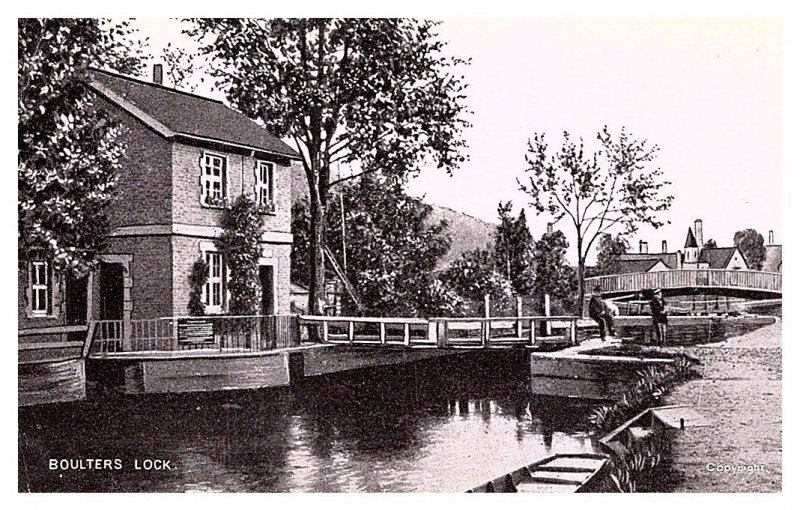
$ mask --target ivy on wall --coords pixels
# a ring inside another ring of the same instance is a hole
[[[258,313],[261,294],[258,270],[261,253],[260,241],[263,230],[263,220],[254,201],[248,195],[241,195],[224,212],[221,223],[224,232],[216,243],[225,260],[229,275],[228,288],[230,295],[228,313],[235,315],[253,315]]]
[[[203,316],[205,313],[205,307],[202,298],[202,290],[208,279],[208,265],[202,257],[194,261],[190,274],[190,291],[188,308],[190,316]]]

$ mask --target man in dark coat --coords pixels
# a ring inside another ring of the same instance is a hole
[[[659,345],[666,346],[667,341],[666,336],[666,327],[668,322],[667,315],[666,303],[662,295],[661,289],[654,289],[650,302],[650,308],[654,329],[656,336],[656,341]]]
[[[606,337],[606,329],[611,336],[615,336],[613,320],[608,307],[605,302],[601,297],[600,293],[602,289],[600,286],[595,287],[589,303],[589,316],[598,323],[601,341],[605,341]]]

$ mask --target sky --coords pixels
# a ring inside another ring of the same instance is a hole
[[[519,191],[516,179],[524,176],[527,140],[535,133],[545,133],[552,147],[560,142],[563,130],[583,139],[589,148],[595,149],[595,135],[605,124],[616,133],[624,125],[630,133],[661,147],[656,163],[673,184],[670,191],[675,197],[672,208],[661,217],[671,223],[658,230],[644,228],[629,241],[636,250],[639,240],[649,241],[650,251],[659,251],[663,239],[671,250],[680,248],[694,219],[703,218],[705,239],[714,238],[721,247],[731,245],[735,231],[751,227],[765,235],[772,229],[781,244],[781,25],[775,20],[691,20],[447,19],[440,28],[440,36],[449,43],[447,52],[473,61],[463,71],[468,84],[466,105],[473,113],[469,119],[472,125],[465,133],[469,158],[451,177],[436,169],[425,170],[409,184],[408,193],[488,221],[496,221],[498,201],[513,201],[516,210],[527,205],[527,197]],[[180,33],[181,23],[165,19],[139,19],[135,24],[150,41],[150,52],[157,57],[168,42],[177,47],[191,47],[193,43]],[[550,219],[527,208],[528,221],[534,238],[540,237]],[[574,247],[573,227],[564,220],[555,227],[562,229]]]

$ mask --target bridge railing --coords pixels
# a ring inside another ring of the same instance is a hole
[[[426,319],[411,318],[314,316],[302,315],[299,319],[300,328],[316,328],[319,337],[323,343],[363,346],[389,346],[455,348],[482,348],[521,345],[536,345],[544,341],[577,344],[577,322],[579,318],[575,316],[542,316],[477,318],[445,317]]]
[[[676,270],[599,276],[585,279],[585,288],[587,293],[592,291],[596,286],[600,286],[603,292],[636,291],[655,288],[700,288],[704,287],[717,288],[736,288],[780,292],[782,288],[782,274],[761,271],[739,270],[695,269]]]
[[[365,345],[431,346],[436,347],[435,337],[431,337],[430,326],[428,320],[414,318],[320,316],[300,315],[298,321],[301,328],[316,328],[322,343]]]
[[[577,316],[523,316],[519,317],[458,318],[433,318],[429,320],[435,330],[436,345],[440,347],[481,348],[521,345],[534,346],[542,340],[557,341],[573,345],[577,344]],[[554,330],[559,331],[557,335],[552,334]]]

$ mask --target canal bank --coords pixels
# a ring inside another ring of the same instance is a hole
[[[650,367],[658,367],[672,364],[674,360],[670,357],[638,357],[615,355],[598,355],[593,353],[609,347],[609,343],[594,339],[571,348],[554,352],[530,354],[531,383],[534,390],[541,394],[557,397],[589,399],[599,401],[614,401],[621,397],[630,387],[640,370]]]
[[[719,343],[679,349],[700,359],[704,366],[704,377],[674,388],[665,400],[673,404],[690,404],[710,420],[709,426],[696,428],[689,433],[676,436],[672,446],[672,459],[659,474],[662,480],[658,490],[676,492],[780,492],[782,487],[782,406],[781,319],[772,325]]]

